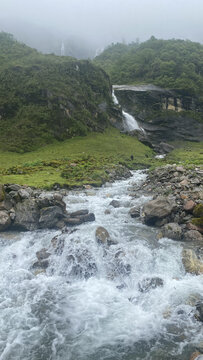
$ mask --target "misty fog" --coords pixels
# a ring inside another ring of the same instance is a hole
[[[16,38],[44,52],[51,52],[60,53],[60,44],[64,40],[67,55],[82,57],[91,57],[95,55],[96,50],[104,47],[113,42],[129,42],[134,41],[138,38],[142,41],[147,39],[152,35],[158,38],[174,38],[189,39],[193,41],[203,42],[203,32],[202,28],[203,16],[203,0],[28,0],[0,0],[0,31],[6,31],[14,34]]]

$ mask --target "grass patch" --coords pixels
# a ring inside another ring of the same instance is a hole
[[[195,143],[197,142],[173,142],[175,143],[170,143],[175,146],[175,148],[172,152],[167,155],[166,160],[167,162],[172,163],[180,163],[186,166],[192,167],[194,166],[203,165],[203,142]]]
[[[109,128],[103,134],[95,133],[91,133],[85,137],[78,137],[61,142],[55,142],[54,144],[48,145],[35,151],[21,154],[12,152],[6,152],[0,151],[0,171],[1,183],[15,183],[49,189],[51,189],[55,183],[69,187],[81,186],[85,184],[100,185],[106,180],[108,180],[108,170],[118,164],[123,164],[131,169],[144,168],[148,167],[158,162],[154,158],[154,154],[152,150],[140,142],[136,138],[121,133],[117,130],[113,128]]]

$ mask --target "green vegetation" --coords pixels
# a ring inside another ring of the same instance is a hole
[[[195,143],[197,142],[185,142],[181,141],[183,142],[178,142],[170,143],[176,147],[172,152],[168,154],[166,159],[168,163],[181,163],[187,166],[188,165],[189,166],[202,165],[203,163],[203,142]]]
[[[102,132],[108,125],[108,116],[112,104],[111,93],[111,86],[108,77],[104,71],[89,61],[79,61],[70,57],[60,57],[53,55],[44,55],[29,47],[14,40],[11,35],[4,33],[0,33],[0,149],[4,150],[22,152],[33,150],[40,146],[51,143],[55,140],[63,140],[77,136],[84,136],[90,131],[95,131]]]
[[[96,133],[92,133],[84,137],[77,137],[61,142],[57,142],[34,151],[22,154],[0,151],[0,173],[1,183],[11,183],[26,184],[32,186],[43,188],[52,188],[55,183],[69,187],[81,186],[85,184],[91,184],[97,186],[108,180],[108,173],[119,164],[123,164],[132,169],[149,167],[155,161],[153,151],[133,137],[122,134],[117,130],[113,128],[109,128],[102,134]],[[133,160],[130,158],[133,154]]]
[[[166,88],[179,90],[185,94],[196,95],[203,100],[203,45],[187,40],[159,40],[152,36],[149,40],[141,44],[133,43],[128,45],[120,44],[113,44],[107,48],[104,52],[95,59],[95,63],[101,66],[110,76],[113,83],[116,84],[151,83]]]

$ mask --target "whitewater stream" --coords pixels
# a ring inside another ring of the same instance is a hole
[[[65,234],[54,230],[0,234],[0,360],[133,360],[144,359],[163,360],[170,359],[187,360],[194,348],[194,344],[202,340],[201,323],[194,319],[195,308],[193,303],[203,292],[202,277],[185,273],[181,259],[182,244],[168,239],[156,240],[156,229],[146,226],[138,219],[131,218],[128,211],[131,207],[140,205],[150,198],[136,192],[135,186],[143,182],[146,176],[143,171],[136,171],[130,179],[109,184],[97,189],[84,189],[84,191],[72,191],[65,199],[68,211],[87,209],[95,214],[96,221],[80,225]],[[49,268],[37,276],[32,266],[36,260],[36,252],[46,247],[51,254]],[[95,232],[99,225],[107,229],[114,244],[107,246],[100,245],[96,242]],[[64,246],[63,251],[55,254],[51,241],[56,235]],[[162,280],[162,286],[144,287],[150,278],[158,278]],[[119,208],[110,207],[111,200],[117,200],[121,203]]]

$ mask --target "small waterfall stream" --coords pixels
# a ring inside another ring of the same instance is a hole
[[[182,244],[166,238],[156,241],[156,229],[143,225],[140,219],[130,218],[129,211],[130,207],[142,205],[148,198],[136,192],[136,186],[145,180],[147,174],[137,170],[130,179],[108,184],[99,189],[88,189],[81,191],[72,191],[66,198],[67,210],[71,212],[81,209],[88,209],[95,214],[96,221],[78,226],[66,233],[52,230],[44,230],[26,233],[0,233],[0,360],[140,360],[187,360],[195,344],[202,338],[201,325],[194,317],[195,308],[192,299],[197,298],[203,294],[203,286],[202,277],[185,273],[181,259]],[[36,261],[36,252],[46,247],[51,254],[50,264],[45,273],[36,274],[31,265]],[[115,244],[109,246],[98,245],[95,239],[95,232],[98,226],[105,226]],[[55,237],[65,246],[60,253],[54,252],[51,240]],[[151,278],[159,278],[162,286],[144,288]],[[115,208],[109,205],[112,200],[118,200],[121,207]],[[132,196],[133,190],[136,197]]]
[[[143,130],[139,125],[135,118],[131,115],[123,110],[122,111],[122,112],[124,120],[124,130],[129,131],[139,130],[143,131]],[[117,98],[113,89],[112,95],[113,101],[115,105],[119,105],[118,99]]]

